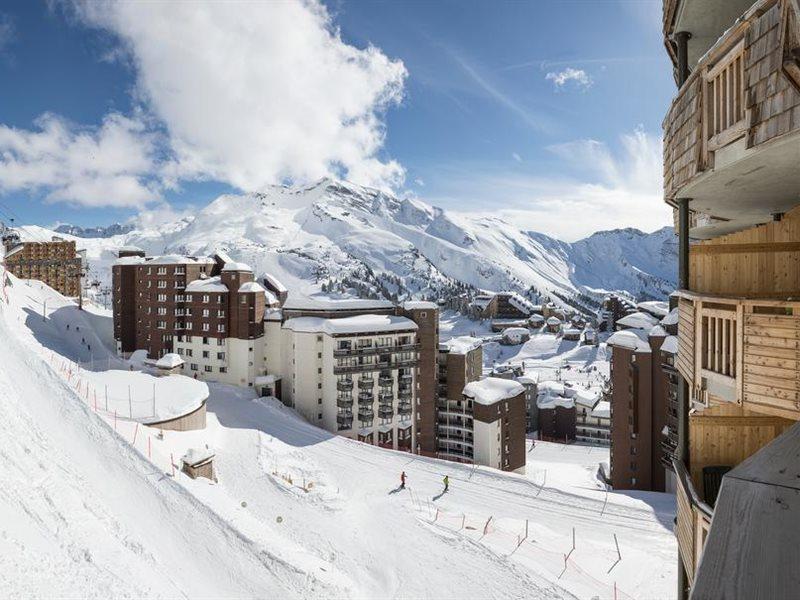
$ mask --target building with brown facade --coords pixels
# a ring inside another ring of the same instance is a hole
[[[41,281],[65,296],[73,298],[81,296],[81,282],[83,274],[83,258],[76,248],[76,242],[54,238],[50,241],[37,242],[27,241],[23,242],[17,237],[4,237],[5,253],[4,263],[9,272],[21,279],[33,279]]]
[[[679,243],[678,333],[673,368],[677,382],[678,440],[673,463],[677,485],[678,595],[679,599],[792,597],[796,592],[800,569],[794,557],[800,519],[796,454],[800,406],[800,246],[800,1],[786,0],[664,0],[664,39],[678,88],[664,119],[664,200],[673,207]]]

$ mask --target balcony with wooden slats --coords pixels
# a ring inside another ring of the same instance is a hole
[[[740,230],[770,220],[773,214],[786,212],[798,204],[797,191],[800,187],[800,82],[800,20],[793,0],[758,0],[700,59],[673,101],[664,120],[664,185],[666,202],[673,203],[680,198],[690,198],[692,237],[704,239]]]

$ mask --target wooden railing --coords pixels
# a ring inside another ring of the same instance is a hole
[[[703,295],[680,290],[677,367],[690,386],[694,400],[707,404],[712,400],[719,402],[735,402],[752,411],[800,421],[800,302],[773,300],[747,299]]]
[[[689,579],[690,585],[693,580],[702,555],[702,551],[711,525],[713,510],[706,503],[701,500],[694,487],[690,476],[683,462],[676,460],[672,460],[677,482],[676,494],[677,506],[677,519],[675,531],[678,543],[679,554]]]
[[[705,97],[708,108],[706,137],[709,151],[717,150],[745,134],[744,70],[744,39],[741,39],[726,55],[704,73],[704,79],[706,83]]]

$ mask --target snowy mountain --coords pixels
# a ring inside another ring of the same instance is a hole
[[[67,234],[77,237],[84,238],[107,238],[113,236],[127,233],[134,230],[134,225],[115,223],[106,227],[101,226],[84,228],[79,226],[67,224],[59,224],[54,230],[56,233]]]
[[[444,210],[417,199],[396,197],[375,189],[327,179],[306,187],[273,186],[261,193],[221,196],[190,218],[108,237],[78,239],[80,247],[86,248],[94,278],[107,282],[115,250],[122,245],[136,245],[151,253],[177,252],[203,255],[220,248],[259,271],[273,272],[297,293],[339,292],[392,297],[447,297],[470,288],[489,290],[536,290],[567,299],[582,294],[596,299],[607,291],[625,291],[640,299],[663,298],[675,287],[676,244],[670,227],[648,234],[632,229],[601,232],[574,243],[566,243],[539,233],[524,231],[498,216],[481,216]],[[37,228],[24,228],[35,236]]]

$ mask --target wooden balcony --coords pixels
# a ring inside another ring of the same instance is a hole
[[[722,403],[734,403],[748,411],[795,420],[800,419],[800,302],[775,300],[740,299],[728,297],[703,295],[679,290],[679,319],[677,369],[689,384],[693,400],[704,407]]]
[[[721,37],[699,61],[673,101],[663,123],[664,137],[664,188],[666,201],[672,203],[679,198],[690,198],[692,237],[706,238],[743,229],[770,220],[773,213],[785,212],[798,203],[797,191],[800,187],[800,74],[800,20],[794,0],[759,0]]]
[[[710,527],[713,514],[712,508],[701,500],[683,463],[679,461],[673,461],[673,468],[676,475],[677,485],[676,490],[677,512],[675,531],[678,543],[679,555],[686,571],[691,586],[701,558],[704,545]]]

